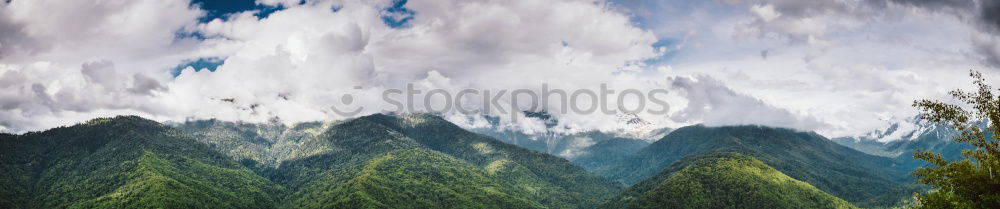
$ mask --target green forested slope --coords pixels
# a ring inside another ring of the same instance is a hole
[[[308,185],[291,197],[289,208],[380,208],[395,207],[418,208],[540,208],[544,206],[530,200],[529,195],[498,181],[482,170],[472,165],[440,153],[421,149],[408,149],[386,153],[356,166],[350,167],[324,177],[316,183]]]
[[[308,151],[313,151],[308,145],[334,123],[313,122],[299,123],[289,126],[276,121],[265,123],[250,123],[222,121],[211,119],[213,120],[199,120],[176,124],[173,126],[185,133],[189,134],[192,138],[204,143],[217,150],[239,161],[250,160],[262,166],[277,167],[279,163],[292,158],[314,154]]]
[[[401,116],[373,115],[352,120],[332,126],[315,141],[311,143],[317,154],[283,162],[272,178],[294,191],[293,197],[323,196],[326,190],[315,189],[315,185],[342,185],[360,175],[357,168],[366,166],[381,156],[402,150],[418,149],[460,161],[471,166],[464,173],[481,173],[499,186],[498,194],[509,194],[525,200],[523,204],[510,204],[529,207],[538,206],[553,208],[569,208],[592,207],[622,191],[622,185],[591,174],[563,159],[496,141],[490,138],[466,131],[436,116],[424,115],[407,115]],[[309,205],[329,201],[307,198],[289,199],[289,204],[294,206]],[[442,168],[455,166],[442,164]],[[466,179],[470,182],[480,182],[473,179]],[[482,187],[492,187],[490,182]],[[452,204],[445,201],[438,204]]]
[[[826,193],[807,183],[794,179],[751,157],[734,153],[711,153],[688,158],[665,169],[651,178],[637,184],[622,195],[602,206],[608,208],[855,208],[852,204]]]
[[[179,158],[175,164],[151,152],[147,152],[138,161],[135,170],[126,173],[130,180],[110,193],[75,204],[71,207],[92,208],[153,208],[157,207],[172,208],[192,208],[209,207],[232,208],[250,208],[267,207],[276,205],[274,195],[280,193],[270,182],[244,169],[229,169],[212,166],[199,161],[183,157]]]
[[[282,193],[280,187],[244,168],[227,157],[193,140],[184,137],[177,131],[152,121],[132,116],[96,119],[84,124],[5,138],[0,143],[3,154],[1,158],[5,188],[17,188],[4,193],[16,193],[3,195],[2,208],[83,208],[104,207],[119,208],[158,207],[181,208],[195,205],[212,208],[248,208],[271,207],[277,203],[276,195]]]
[[[698,125],[680,128],[628,158],[608,166],[595,169],[596,173],[627,183],[636,183],[644,179],[651,177],[659,171],[687,156],[721,151],[736,152],[751,156],[792,177],[811,184],[824,191],[856,204],[867,206],[881,206],[894,204],[900,199],[909,198],[913,191],[899,188],[913,179],[900,165],[888,158],[869,155],[837,144],[815,133],[799,132],[788,129],[752,126],[707,127]]]
[[[0,134],[0,208],[353,208],[358,207],[381,208],[591,208],[623,190],[623,185],[587,172],[563,159],[506,144],[466,131],[435,116],[425,115],[408,115],[402,116],[374,115],[336,123],[306,123],[287,127],[280,124],[247,124],[213,121],[195,121],[171,127],[134,116],[96,119],[83,124],[20,135]]]
[[[83,124],[18,135],[0,134],[0,208],[342,208],[346,207],[397,208],[592,208],[622,193],[624,185],[589,172],[561,158],[497,141],[485,136],[469,132],[436,116],[422,114],[410,115],[385,115],[377,114],[335,123],[306,123],[287,126],[278,123],[252,124],[212,121],[196,121],[170,126],[133,116],[96,119]],[[791,177],[816,186],[820,190],[851,201],[863,202],[874,196],[884,196],[897,185],[892,163],[839,146],[815,134],[753,126],[718,128],[694,127],[681,129],[632,155],[611,163],[616,167],[598,167],[599,171],[616,179],[637,182],[648,176],[653,178],[642,182],[664,182],[669,175],[654,175],[669,164],[686,165],[694,161],[681,159],[702,153],[729,151],[751,156]],[[703,177],[720,170],[736,174],[749,170],[762,174],[761,180],[784,180],[783,176],[752,163],[739,160],[736,167],[709,167],[688,170],[692,177],[674,181],[710,191],[738,184],[708,185]],[[618,203],[642,199],[658,205],[656,197],[687,194],[669,192],[677,187],[657,190],[659,184],[641,183],[632,187]],[[754,192],[759,189],[795,191],[799,194],[812,194],[812,190],[800,190],[801,182],[776,187],[760,185],[739,192]],[[732,201],[713,196],[696,196],[691,200]],[[778,198],[777,208],[788,202],[801,205],[792,200]],[[805,197],[825,198],[822,194]],[[651,196],[640,195],[652,191]]]
[[[582,154],[570,159],[573,163],[589,170],[599,168],[613,164],[625,159],[634,153],[639,151],[649,145],[650,145],[650,142],[634,139],[616,137],[600,141],[582,150]]]
[[[611,181],[587,171],[562,158],[501,142],[488,137],[467,131],[439,117],[425,114],[398,116],[374,115],[366,118],[393,128],[431,149],[448,154],[483,168],[492,168],[497,170],[501,181],[509,182],[536,192],[538,201],[550,207],[560,207],[597,205],[621,191],[623,186],[619,183]]]

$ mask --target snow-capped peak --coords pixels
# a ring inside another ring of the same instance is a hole
[[[858,140],[870,140],[882,143],[886,143],[901,140],[914,140],[927,133],[936,130],[939,126],[939,124],[922,120],[920,118],[920,114],[912,117],[904,119],[895,119],[895,118],[886,120],[888,124],[885,128],[878,129],[856,138]]]

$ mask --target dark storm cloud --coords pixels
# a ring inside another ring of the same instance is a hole
[[[996,40],[996,36],[1000,36],[1000,0],[888,0],[886,1],[900,5],[910,6],[933,12],[940,12],[949,14],[953,14],[968,21],[975,26],[982,32],[989,34],[995,37],[985,38],[977,37],[973,39],[972,43],[973,51],[981,62],[985,65],[1000,69],[1000,45]],[[880,2],[882,6],[886,2]]]
[[[923,9],[934,12],[944,12],[957,15],[963,18],[967,18],[979,26],[983,27],[984,31],[996,34],[1000,32],[1000,0],[886,0],[889,2],[901,5],[910,6]],[[883,6],[885,2],[877,1],[872,1]]]
[[[945,9],[974,9],[976,5],[973,0],[889,0],[895,3],[912,6],[930,9],[934,10]]]
[[[973,43],[973,51],[979,56],[978,59],[983,63],[992,66],[996,67],[1000,67],[1000,49],[998,49],[998,41],[994,38],[973,38],[972,45]]]
[[[38,42],[24,33],[23,25],[15,22],[5,15],[0,15],[0,60],[17,53],[27,54],[35,51],[38,46]],[[6,10],[7,3],[0,2],[0,11]]]
[[[1000,69],[1000,42],[994,40],[1000,37],[1000,0],[871,0],[858,3],[852,1],[828,0],[801,1],[797,0],[771,0],[766,1],[768,5],[773,6],[773,10],[780,15],[779,19],[786,18],[801,19],[833,14],[848,18],[864,19],[875,18],[884,14],[891,7],[913,8],[926,12],[953,15],[973,26],[979,31],[991,37],[987,38],[977,37],[971,44],[975,59],[980,60],[983,65]],[[787,24],[783,26],[778,22],[759,22],[754,26],[763,31],[781,30],[788,28]],[[818,34],[799,34],[798,39],[804,39]],[[790,32],[785,34],[795,37],[794,30]]]
[[[983,0],[981,8],[980,21],[985,25],[989,26],[994,33],[1000,33],[1000,0]]]

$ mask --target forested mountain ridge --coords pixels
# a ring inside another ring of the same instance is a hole
[[[0,165],[2,194],[0,198],[0,208],[84,208],[157,207],[180,208],[186,207],[241,208],[275,207],[277,201],[276,195],[282,193],[282,188],[257,175],[225,156],[171,128],[152,121],[133,116],[121,116],[113,118],[100,118],[78,125],[19,135],[7,135],[0,139]]]
[[[590,173],[561,158],[500,142],[494,139],[467,131],[437,116],[425,114],[395,115],[377,114],[340,122],[294,124],[287,127],[281,124],[245,124],[217,121],[192,121],[175,125],[181,130],[199,137],[214,148],[235,158],[247,159],[260,158],[277,160],[270,164],[249,165],[262,174],[288,187],[294,197],[323,192],[307,185],[346,181],[352,177],[341,170],[355,172],[349,168],[364,167],[371,160],[387,153],[410,149],[423,149],[446,155],[474,165],[502,183],[518,189],[516,194],[529,194],[536,201],[547,207],[565,208],[600,204],[602,200],[612,197],[623,189],[623,185]],[[279,147],[284,149],[272,150]]]
[[[307,122],[288,125],[275,121],[264,123],[251,123],[223,121],[212,119],[208,120],[197,120],[170,124],[184,133],[190,134],[195,139],[238,160],[251,160],[262,165],[277,168],[279,163],[293,158],[312,155],[308,146],[315,142],[317,137],[337,122]]]
[[[278,123],[256,124],[209,120],[167,125],[133,116],[95,119],[78,125],[19,135],[0,134],[0,208],[120,208],[149,207],[176,208],[343,208],[347,207],[402,208],[578,208],[607,207],[686,207],[714,201],[741,202],[709,191],[740,191],[757,199],[777,202],[749,202],[762,207],[853,207],[842,200],[861,206],[885,206],[912,195],[913,189],[904,187],[910,176],[890,159],[865,154],[836,144],[816,134],[785,129],[756,126],[715,127],[693,126],[681,128],[648,146],[626,140],[606,140],[591,148],[592,153],[622,156],[590,165],[601,174],[623,182],[639,182],[626,190],[622,184],[589,172],[565,159],[509,144],[465,130],[437,116],[426,114],[388,115],[376,114],[338,122],[317,122],[286,125]],[[753,191],[760,188],[785,189],[801,196],[788,197],[781,191]],[[705,179],[728,179],[733,184],[707,185]],[[676,189],[700,189],[696,196],[684,196]],[[670,200],[680,198],[693,198],[693,205]],[[615,155],[615,147],[632,147],[638,151],[625,150]],[[775,184],[757,184],[764,180]]]
[[[541,203],[532,200],[531,194],[516,190],[493,176],[495,171],[479,169],[472,165],[444,154],[422,149],[404,149],[383,154],[362,163],[353,164],[336,172],[326,172],[288,197],[287,208],[418,208],[494,208],[498,207],[513,208],[544,208]]]
[[[318,208],[341,207],[542,208],[586,208],[595,206],[620,192],[624,186],[588,172],[563,159],[496,141],[490,138],[466,131],[438,117],[429,115],[373,115],[336,123],[319,123],[283,128],[290,130],[302,127],[304,131],[281,131],[280,125],[273,124],[245,130],[219,122],[201,124],[209,129],[190,127],[178,129],[134,116],[96,119],[83,124],[20,135],[0,135],[0,167],[0,188],[4,188],[0,202],[0,208],[64,208],[68,207],[99,208],[159,207],[164,208]],[[287,150],[273,151],[278,139],[288,142]],[[191,138],[210,136],[227,136],[229,133],[245,133],[241,137]],[[265,145],[258,148],[245,145]]]
[[[467,131],[437,116],[422,114],[395,116],[377,114],[356,119],[374,122],[391,129],[415,141],[423,147],[455,157],[486,170],[501,181],[513,185],[520,191],[525,192],[547,207],[561,208],[583,206],[594,206],[615,195],[623,189],[622,185],[588,172],[564,159],[543,153],[500,142],[494,139]]]
[[[914,191],[898,189],[912,181],[908,171],[890,158],[869,155],[837,144],[815,133],[799,132],[788,129],[754,126],[708,127],[697,125],[677,129],[663,138],[626,159],[602,168],[595,169],[595,173],[629,184],[636,183],[653,176],[662,169],[690,155],[723,151],[741,153],[755,158],[791,177],[811,184],[821,190],[861,206],[882,206],[895,203],[902,198],[908,198]]]
[[[809,184],[792,178],[752,157],[732,152],[716,152],[689,156],[664,169],[657,174],[631,187],[621,195],[605,203],[601,208],[857,208],[848,202],[820,190]]]

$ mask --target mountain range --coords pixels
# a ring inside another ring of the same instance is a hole
[[[865,135],[833,138],[834,142],[869,154],[887,157],[894,159],[909,170],[928,165],[927,162],[917,160],[912,157],[917,150],[928,151],[942,154],[945,160],[953,161],[962,159],[961,154],[962,150],[975,149],[970,144],[954,142],[954,138],[958,136],[960,132],[946,125],[921,120],[919,115],[908,119],[890,123],[887,127],[869,132]],[[986,121],[980,121],[981,127],[985,128]]]
[[[727,208],[736,205],[748,208],[839,208],[896,206],[924,187],[914,184],[908,166],[893,158],[868,154],[843,146],[815,133],[760,126],[709,127],[698,125],[679,128],[654,141],[596,132],[555,137],[540,150],[522,141],[467,130],[431,114],[386,115],[376,114],[343,121],[297,123],[248,123],[212,120],[199,120],[164,124],[134,116],[95,119],[76,125],[17,135],[0,133],[0,208],[341,208]],[[571,149],[551,149],[570,145],[582,139],[589,142]],[[576,155],[559,155],[573,149]]]
[[[588,169],[595,168],[620,159],[645,147],[669,133],[673,129],[667,128],[652,128],[650,123],[633,114],[622,114],[617,122],[622,126],[619,130],[613,132],[593,131],[567,133],[556,131],[559,120],[544,112],[529,112],[525,112],[526,118],[541,120],[546,126],[545,131],[526,133],[520,130],[508,128],[501,125],[498,119],[485,116],[489,122],[489,126],[474,128],[470,131],[491,137],[503,142],[565,158],[577,165]]]
[[[495,208],[500,206],[515,208],[569,208],[592,207],[621,191],[623,186],[590,173],[563,159],[496,141],[464,130],[437,117],[426,115],[391,116],[372,115],[338,123],[309,123],[289,127],[273,124],[239,124],[217,121],[201,121],[182,124],[176,128],[133,116],[96,119],[83,124],[21,135],[6,135],[2,138],[4,181],[0,184],[5,189],[3,208],[180,207],[242,208],[405,207]]]
[[[731,152],[753,157],[771,167],[793,178],[813,185],[821,190],[861,206],[876,206],[890,204],[909,197],[912,193],[909,183],[913,181],[905,167],[890,158],[870,155],[850,148],[839,145],[820,135],[812,132],[800,132],[788,129],[759,126],[741,126],[709,127],[697,125],[677,129],[665,137],[622,160],[594,169],[592,171],[613,180],[631,185],[652,177],[664,169],[676,163],[684,163],[683,158],[694,155],[718,152]]]

